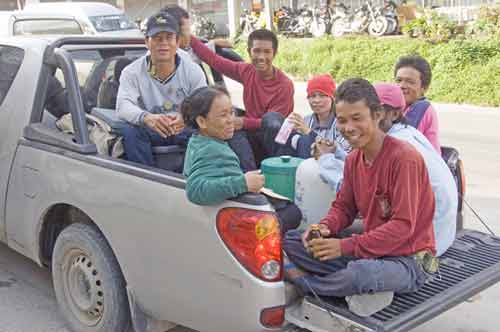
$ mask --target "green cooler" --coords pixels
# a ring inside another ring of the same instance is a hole
[[[304,159],[287,156],[282,156],[278,157],[274,157],[263,160],[261,164],[261,168],[262,172],[265,177],[265,187],[273,190],[274,192],[287,197],[293,202],[295,195],[295,178],[297,169],[299,165]]]

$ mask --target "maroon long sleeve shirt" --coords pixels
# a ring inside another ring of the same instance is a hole
[[[263,80],[257,73],[254,65],[242,62],[237,62],[226,59],[214,53],[199,40],[193,36],[191,39],[191,46],[193,50],[200,59],[219,72],[236,81],[240,82],[243,86],[243,100],[246,112],[243,125],[244,129],[255,130],[261,127],[261,119],[264,114],[268,112],[279,112],[286,118],[293,110],[294,103],[293,102],[294,88],[293,83],[281,70],[274,68],[275,73],[274,78],[267,80]]]
[[[363,219],[364,233],[340,240],[342,256],[352,256],[362,258],[373,258],[385,256],[407,256],[423,250],[429,250],[435,254],[435,240],[432,220],[434,214],[435,202],[427,171],[422,157],[410,144],[389,136],[385,136],[383,144],[383,148],[369,167],[365,162],[362,150],[355,150],[348,155],[344,169],[344,181],[340,190],[327,215],[321,222],[328,226],[333,235],[351,225],[359,211]]]

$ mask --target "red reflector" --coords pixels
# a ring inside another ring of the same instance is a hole
[[[269,308],[262,310],[261,315],[261,324],[266,327],[269,328],[277,328],[282,326],[284,322],[285,316],[285,308],[281,306],[279,307]]]

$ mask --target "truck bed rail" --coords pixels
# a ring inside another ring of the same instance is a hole
[[[470,230],[462,230],[458,235],[454,243],[440,259],[440,273],[434,276],[416,293],[396,295],[391,305],[370,317],[363,318],[351,313],[343,299],[322,297],[320,301],[310,296],[305,297],[301,302],[292,307],[287,309],[287,317],[290,322],[301,327],[310,329],[315,332],[332,330],[333,326],[325,326],[326,322],[335,323],[334,317],[343,321],[342,326],[356,326],[359,331],[394,332],[408,331],[418,326],[466,300],[483,290],[500,281],[500,238],[476,231]],[[311,315],[317,315],[314,321]]]

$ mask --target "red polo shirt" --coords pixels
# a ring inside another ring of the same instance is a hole
[[[243,99],[245,107],[244,129],[255,130],[261,127],[261,119],[264,114],[268,112],[279,112],[286,118],[293,110],[294,104],[293,100],[294,90],[293,82],[280,70],[274,67],[275,74],[273,79],[263,80],[257,73],[254,65],[243,62],[236,62],[229,60],[217,55],[196,38],[192,36],[191,41],[191,46],[196,54],[200,59],[219,72],[239,82],[243,85]]]

